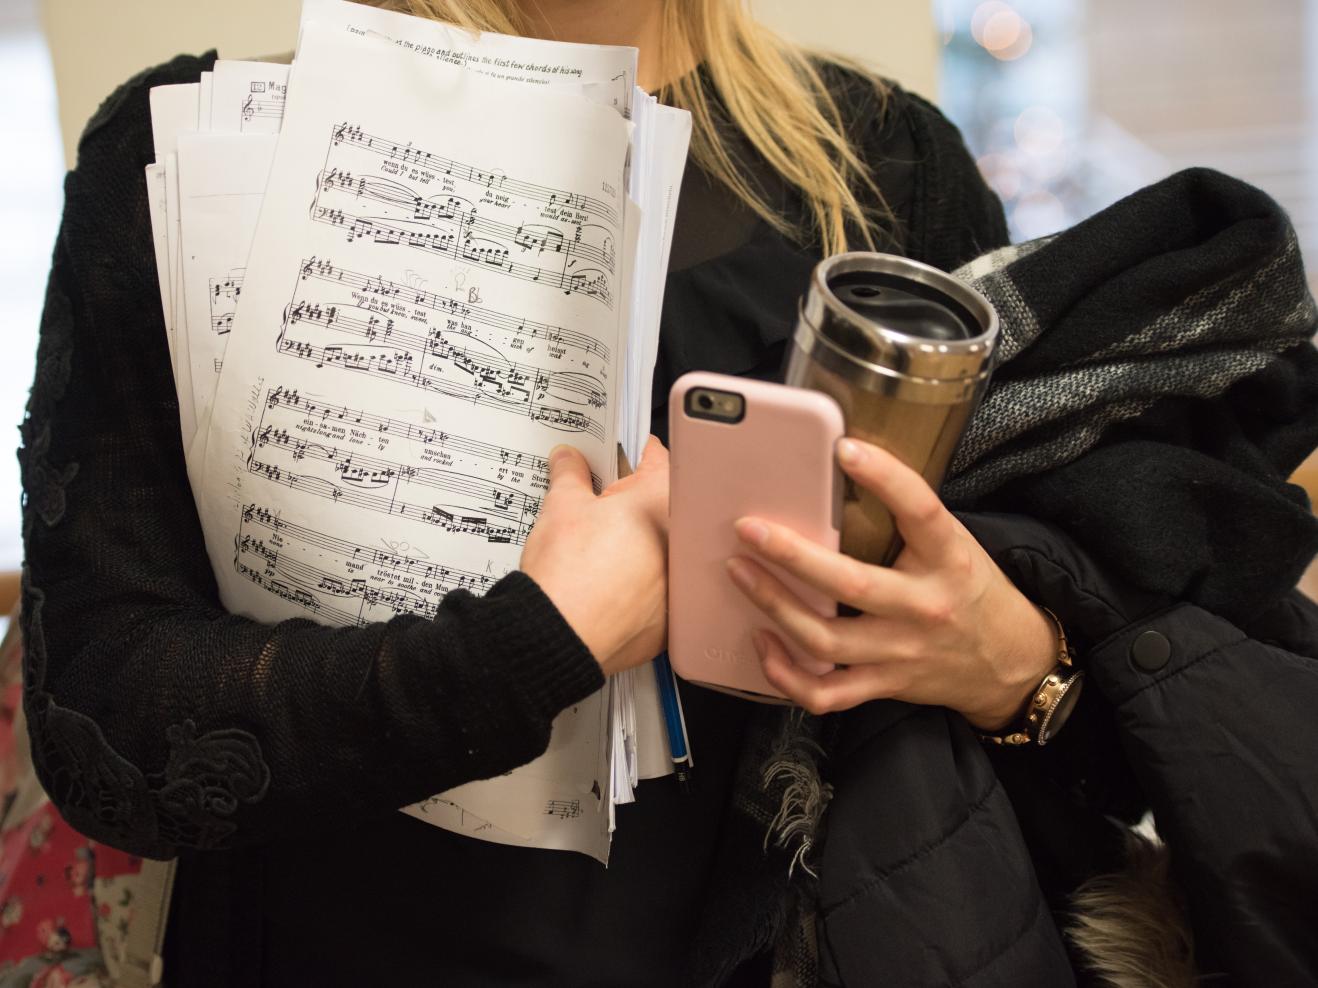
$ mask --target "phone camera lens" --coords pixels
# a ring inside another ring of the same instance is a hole
[[[697,399],[697,404],[699,408],[705,411],[713,410],[714,402],[711,396],[707,394],[700,394]]]

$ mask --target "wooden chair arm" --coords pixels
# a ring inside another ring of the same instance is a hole
[[[0,614],[7,615],[15,612],[20,596],[20,585],[21,577],[19,571],[0,572]]]

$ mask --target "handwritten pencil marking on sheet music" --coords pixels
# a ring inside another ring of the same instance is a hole
[[[316,368],[342,369],[525,416],[558,431],[585,432],[599,439],[604,435],[603,410],[608,401],[606,348],[586,335],[460,303],[434,293],[408,289],[395,282],[346,271],[312,258],[302,261],[301,274],[274,345],[280,353],[313,363]]]

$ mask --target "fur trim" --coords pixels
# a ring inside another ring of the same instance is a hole
[[[1192,933],[1186,915],[1184,899],[1170,875],[1170,857],[1164,844],[1130,833],[1127,844],[1126,866],[1123,871],[1091,878],[1072,895],[1073,917],[1065,932],[1100,984],[1116,988],[1190,988],[1195,982]]]

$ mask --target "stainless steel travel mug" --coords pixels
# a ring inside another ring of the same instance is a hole
[[[996,311],[981,293],[936,268],[893,255],[855,251],[831,257],[817,265],[802,304],[787,362],[786,383],[829,393],[842,408],[848,435],[884,448],[918,471],[936,491],[989,379],[999,325]],[[857,559],[887,565],[898,556],[902,544],[890,513],[879,499],[849,482],[843,496],[841,551]]]

